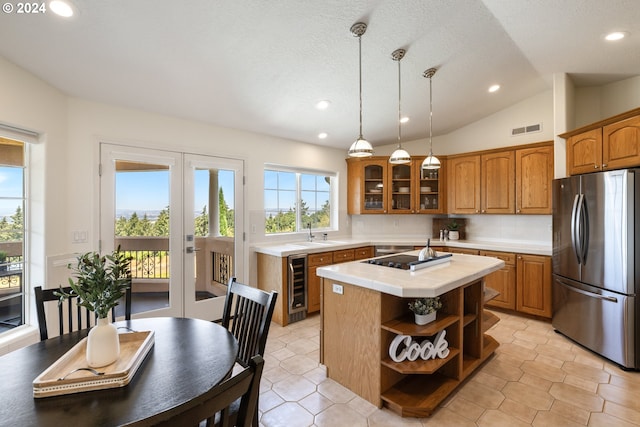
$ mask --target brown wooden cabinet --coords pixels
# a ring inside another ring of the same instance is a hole
[[[522,148],[513,148],[506,150],[493,150],[472,155],[457,156],[448,158],[448,212],[458,214],[551,214],[551,189],[554,176],[553,149],[553,141],[526,145]]]
[[[371,157],[366,159],[358,158],[347,158],[347,208],[348,214],[387,214],[444,213],[444,185],[443,174],[445,159],[440,159],[443,165],[439,171],[422,171],[421,166],[423,158],[415,158],[409,164],[393,165],[388,163],[388,157]]]
[[[406,164],[389,164],[387,168],[388,172],[387,182],[389,187],[387,204],[388,208],[388,213],[399,214],[408,214],[416,212],[415,184],[413,162]]]
[[[571,175],[595,172],[601,170],[602,160],[602,134],[601,127],[575,135],[568,138],[566,144],[567,168],[567,174]]]
[[[481,169],[481,160],[480,155],[472,155],[468,156],[461,156],[448,159],[447,187],[448,191],[447,199],[448,201],[448,212],[459,214],[474,214],[480,212],[481,195],[480,191]]]
[[[516,214],[552,214],[552,182],[554,178],[554,148],[551,141],[546,145],[524,149],[515,150],[516,170]]]
[[[516,309],[521,312],[549,318],[552,316],[552,288],[551,257],[545,256],[519,254],[517,258],[516,303]]]
[[[572,175],[640,166],[640,109],[636,109],[561,135],[566,140],[567,174]]]
[[[512,253],[489,251],[483,250],[479,252],[481,256],[489,256],[501,259],[505,262],[505,266],[501,269],[490,274],[485,277],[485,286],[493,289],[500,294],[486,303],[489,306],[502,308],[512,310],[516,310],[516,255]]]
[[[388,210],[388,176],[387,167],[389,166],[387,158],[351,158],[347,159],[347,208],[348,214],[385,214]]]
[[[481,170],[480,193],[481,200],[480,209],[480,213],[501,214],[513,214],[515,210],[515,154],[513,150],[505,151],[493,152],[481,155]]]
[[[333,252],[324,252],[322,253],[309,254],[307,258],[307,312],[311,313],[320,311],[321,304],[320,299],[320,294],[321,278],[316,275],[317,268],[323,266],[333,264]]]
[[[608,170],[615,169],[621,169],[638,166],[640,165],[640,115],[639,115],[603,127],[602,143],[603,147],[602,153],[603,168]]]
[[[441,167],[437,170],[427,170],[421,168],[424,157],[420,157],[413,160],[415,187],[415,191],[416,201],[415,205],[419,213],[433,214],[438,213],[444,213],[446,210],[445,186],[446,168],[446,160],[440,157]]]

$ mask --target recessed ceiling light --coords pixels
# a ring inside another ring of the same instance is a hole
[[[501,85],[495,84],[491,86],[490,86],[488,90],[491,93],[493,93],[499,90]]]
[[[324,110],[328,108],[330,104],[330,101],[326,100],[321,100],[316,103],[316,108],[319,110]]]
[[[72,6],[68,2],[61,0],[54,0],[49,3],[49,7],[51,11],[60,16],[65,17],[69,17],[73,16],[74,12]]]
[[[328,135],[326,132],[322,132],[318,134],[318,138],[321,139],[325,139],[329,136]]]
[[[619,32],[612,32],[608,34],[605,36],[605,40],[610,41],[615,41],[623,39],[626,35],[626,34],[627,33],[618,31]]]
[[[400,119],[400,123],[406,123],[410,121],[410,118],[406,116]]]

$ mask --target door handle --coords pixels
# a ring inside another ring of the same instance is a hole
[[[566,288],[571,291],[590,297],[616,303],[618,302],[617,298],[598,294],[580,289],[569,285],[560,280],[556,279],[558,283]]]
[[[190,247],[186,247],[186,253],[190,254],[193,253],[200,251],[200,248]]]

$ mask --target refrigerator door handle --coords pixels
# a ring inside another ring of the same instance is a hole
[[[584,194],[581,194],[580,197],[581,197],[579,210],[580,236],[581,264],[586,264],[587,260],[586,260],[588,251],[589,241],[589,219],[588,215],[587,206]]]
[[[581,256],[579,231],[579,213],[581,202],[582,194],[575,194],[574,201],[571,214],[571,241],[573,250],[577,260],[578,264],[581,264]]]
[[[559,279],[555,281],[569,290],[590,297],[616,303],[618,302],[618,299],[614,297],[601,295],[596,293],[590,292],[570,285],[566,283]]]

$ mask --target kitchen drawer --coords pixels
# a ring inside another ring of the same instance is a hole
[[[372,258],[374,255],[374,247],[372,246],[366,246],[368,247],[364,247],[356,248],[354,250],[355,260],[365,259],[368,258]]]
[[[352,261],[355,259],[355,253],[354,249],[345,249],[347,250],[342,250],[333,252],[333,262],[335,263],[339,263],[343,262]]]
[[[500,252],[490,251],[481,250],[480,253],[481,256],[485,256],[494,257],[503,260],[507,266],[508,265],[515,266],[516,262],[516,255],[513,253]]]
[[[307,263],[308,267],[321,266],[325,265],[329,265],[333,263],[333,252],[325,252],[321,253],[308,254]]]
[[[475,249],[469,249],[454,247],[448,247],[448,252],[461,254],[474,255],[479,255],[479,250]]]

